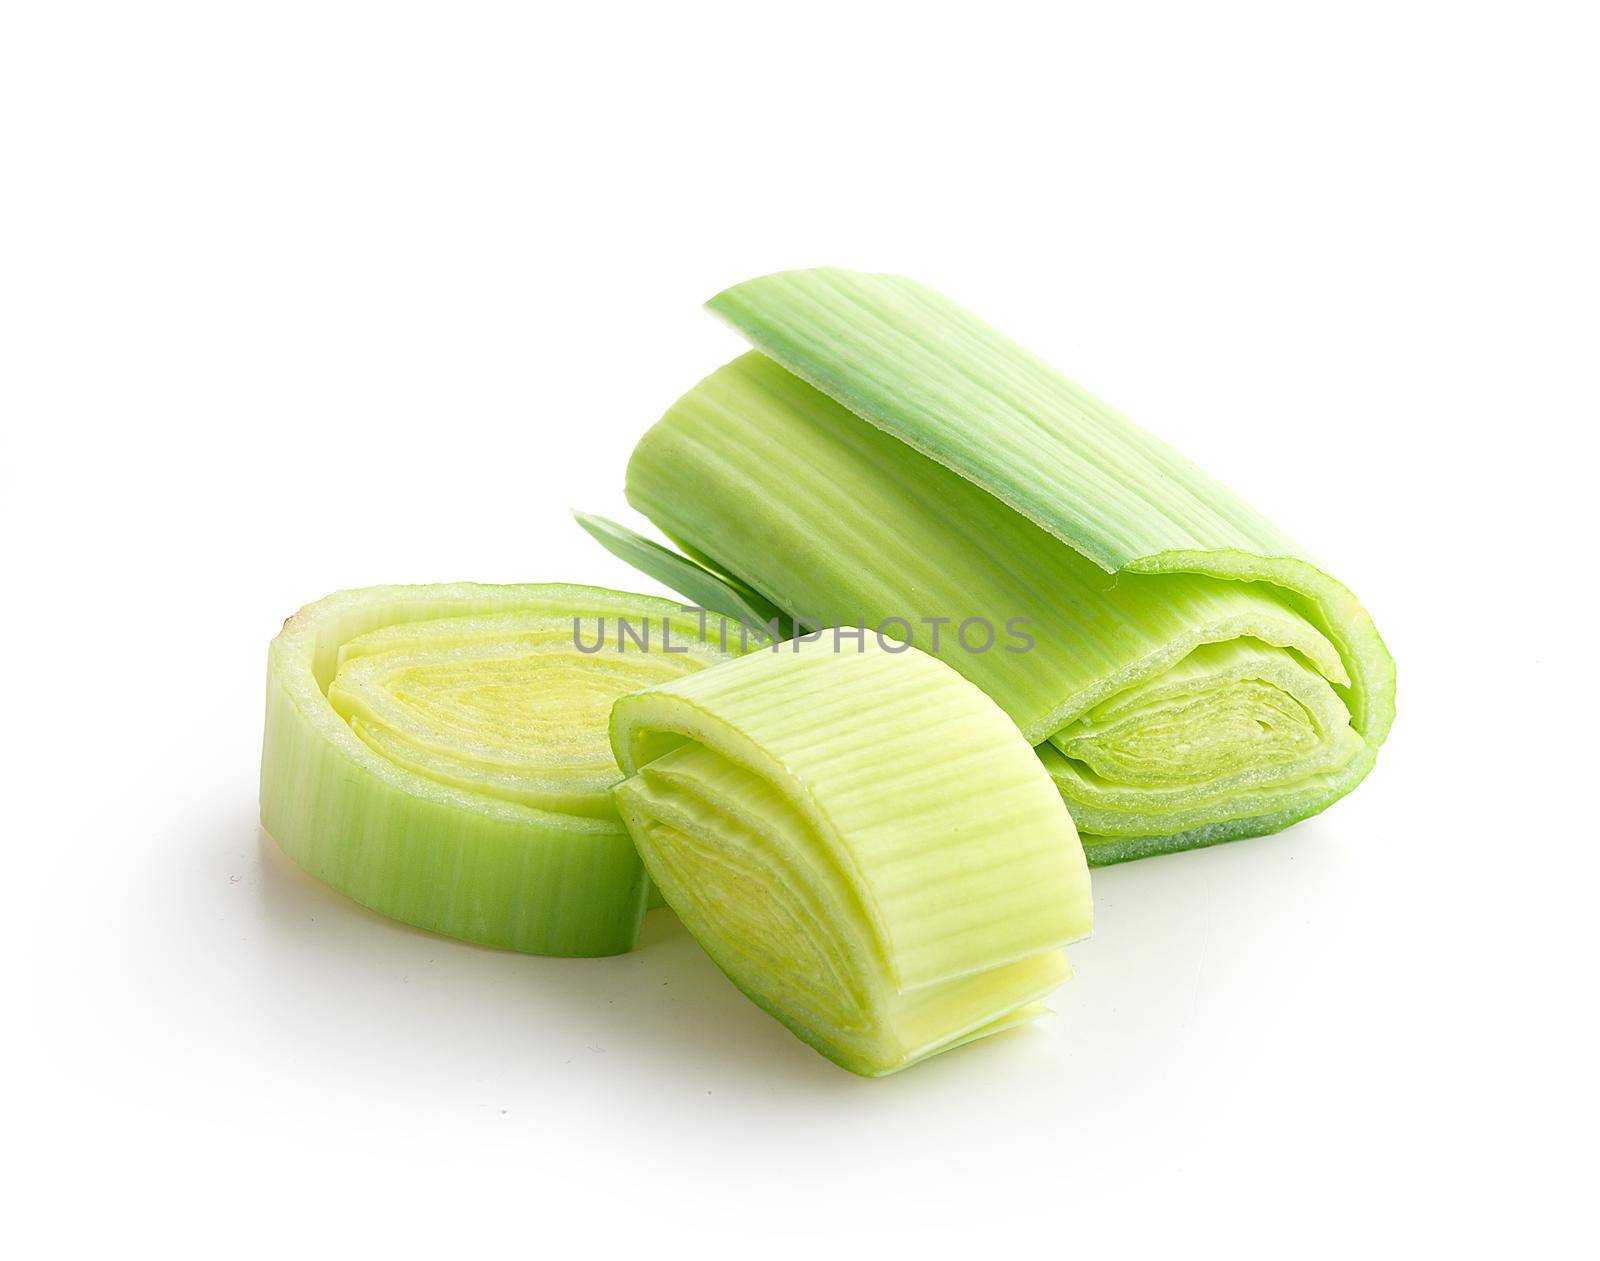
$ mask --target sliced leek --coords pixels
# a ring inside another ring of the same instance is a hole
[[[432,931],[482,944],[541,954],[598,955],[626,951],[636,942],[648,881],[609,795],[620,776],[606,737],[612,701],[635,689],[682,677],[725,658],[697,619],[672,602],[581,586],[380,586],[339,593],[304,608],[288,621],[270,648],[261,793],[262,824],[289,856],[306,870],[375,911]]]
[[[1114,862],[1274,831],[1326,808],[1368,774],[1394,715],[1394,665],[1363,606],[1280,530],[1174,451],[955,304],[912,280],[824,269],[767,276],[727,290],[709,304],[759,348],[701,381],[641,440],[628,466],[627,497],[709,576],[725,575],[801,622],[881,627],[945,659],[1000,703],[1032,743],[1075,817],[1092,863]],[[965,623],[1017,635],[982,649],[984,631],[958,637]],[[672,575],[634,550],[634,562],[670,584]]]
[[[628,777],[615,791],[616,802],[652,878],[689,930],[736,985],[808,1044],[851,1071],[874,1077],[1036,1016],[1037,1000],[1069,974],[1062,946],[1088,933],[1092,914],[1087,865],[1063,801],[1015,726],[981,691],[938,660],[914,649],[887,650],[868,637],[837,652],[833,643],[788,644],[624,697],[614,706],[611,729],[616,758]]]

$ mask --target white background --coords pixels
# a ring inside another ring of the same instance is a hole
[[[1596,45],[1577,5],[1047,5],[277,5],[8,5],[0,22],[0,413],[5,543],[5,961],[10,980],[7,1226],[27,1257],[146,1244],[165,1256],[489,1255],[995,1253],[1029,1243],[1059,1255],[1365,1255],[1446,1248],[1551,1256],[1581,1250],[1594,1174],[1595,637]],[[629,957],[567,962],[485,952],[383,922],[296,872],[257,828],[255,800],[265,646],[286,613],[336,588],[394,580],[568,580],[647,588],[570,524],[569,506],[617,514],[630,444],[679,393],[742,346],[697,304],[735,280],[822,263],[915,274],[974,308],[1184,450],[1286,526],[1364,597],[1400,663],[1400,717],[1375,773],[1351,798],[1283,835],[1098,872],[1097,923],[1052,1021],[873,1083],[834,1069],[736,994],[665,912]]]

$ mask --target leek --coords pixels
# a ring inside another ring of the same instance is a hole
[[[1046,364],[934,291],[907,279],[825,269],[771,275],[728,289],[709,304],[757,347],[691,389],[639,443],[628,465],[626,498],[684,550],[682,556],[650,544],[689,572],[755,595],[803,624],[876,626],[940,656],[987,692],[1023,730],[1073,814],[1092,864],[1109,863],[1271,832],[1325,809],[1367,775],[1394,716],[1395,668],[1365,608],[1285,534],[1216,481]],[[604,545],[681,590],[662,558],[584,522]]]
[[[611,735],[617,761],[628,776],[615,791],[616,802],[653,880],[693,935],[736,986],[815,1049],[851,1071],[877,1077],[1038,1015],[1038,999],[1069,974],[1062,946],[1088,933],[1092,914],[1087,864],[1062,799],[1012,722],[980,691],[943,663],[914,649],[887,650],[868,635],[859,644],[792,643],[622,697],[612,710]]]
[[[672,602],[589,587],[451,585],[378,587],[337,593],[290,617],[270,647],[260,805],[263,825],[290,857],[312,874],[377,912],[432,931],[477,943],[540,954],[601,956],[632,948],[648,896],[646,876],[609,795],[621,775],[609,748],[606,723],[612,701],[631,690],[680,677],[724,659],[720,618],[706,626]]]

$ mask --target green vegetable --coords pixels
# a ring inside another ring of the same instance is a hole
[[[878,626],[942,657],[996,700],[1034,745],[1073,814],[1092,863],[1108,863],[1270,832],[1324,809],[1367,775],[1394,716],[1394,665],[1363,606],[1284,534],[1203,472],[1044,363],[927,287],[902,278],[820,270],[771,275],[727,290],[709,304],[759,348],[701,381],[641,440],[628,466],[627,499],[688,553],[664,553],[701,580],[723,577],[804,623]],[[599,541],[682,591],[665,564],[618,544],[620,526]]]
[[[491,946],[543,954],[596,955],[626,951],[635,943],[647,895],[647,879],[610,797],[620,775],[607,742],[608,711],[616,697],[644,686],[685,676],[723,659],[720,619],[711,619],[703,642],[699,620],[671,602],[588,587],[455,585],[378,587],[338,593],[299,611],[270,646],[261,790],[261,821],[290,857],[307,870],[377,912],[436,932]]]
[[[610,721],[614,751],[627,776],[615,798],[652,878],[693,935],[741,990],[820,1052],[854,1072],[875,1077],[1038,1015],[1037,1000],[1069,974],[1062,945],[1089,933],[1092,911],[1087,867],[1069,815],[1025,739],[993,703],[955,671],[913,648],[887,651],[868,635],[863,645],[795,642],[620,698]]]

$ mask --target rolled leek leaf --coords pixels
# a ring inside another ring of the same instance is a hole
[[[1039,999],[1069,974],[1062,946],[1089,933],[1092,913],[1087,865],[1063,801],[1015,726],[983,693],[943,663],[912,648],[886,650],[869,635],[861,643],[790,643],[624,697],[612,709],[611,734],[617,761],[628,776],[615,791],[616,802],[652,878],[689,930],[736,986],[815,1049],[849,1070],[874,1077],[1037,1016]]]
[[[724,573],[802,622],[879,627],[947,660],[998,702],[1033,744],[1072,812],[1092,863],[1104,864],[1270,832],[1325,809],[1367,775],[1394,716],[1394,665],[1361,603],[1273,524],[1168,447],[949,300],[912,280],[825,269],[772,275],[731,288],[709,304],[759,348],[702,380],[639,442],[627,469],[627,499],[710,573]]]
[[[688,675],[726,657],[715,643],[720,618],[706,626],[672,602],[581,586],[380,586],[337,593],[290,617],[270,648],[261,790],[262,825],[299,866],[377,912],[435,932],[490,946],[552,955],[601,955],[626,951],[636,943],[648,882],[609,793],[621,776],[610,751],[607,722],[612,701],[635,689]]]

